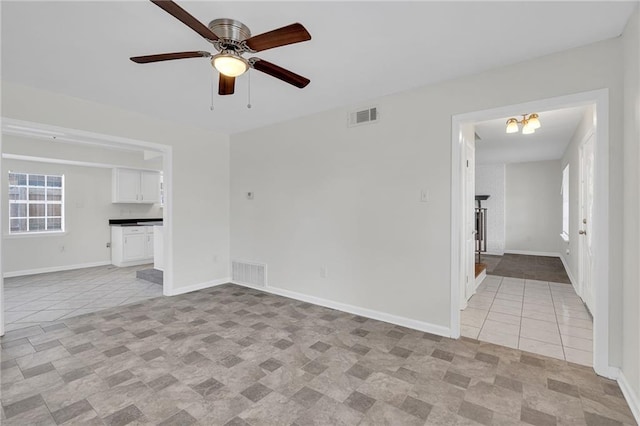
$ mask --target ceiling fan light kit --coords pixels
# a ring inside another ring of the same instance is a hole
[[[535,130],[541,127],[539,116],[536,112],[531,114],[522,114],[523,118],[519,120],[515,118],[509,118],[506,123],[506,133],[516,133],[520,130],[519,125],[522,124],[522,134],[531,134],[535,133]]]
[[[220,53],[213,55],[205,51],[178,52],[134,57],[129,58],[134,62],[140,64],[180,59],[204,57],[211,58],[211,64],[220,73],[218,95],[229,95],[234,93],[235,78],[245,73],[249,68],[253,68],[299,88],[305,88],[311,80],[271,63],[256,57],[246,59],[241,56],[245,53],[254,53],[269,49],[310,40],[311,36],[302,24],[296,23],[261,34],[252,36],[249,28],[240,21],[225,18],[212,20],[207,27],[171,0],[150,0],[156,5],[189,27],[200,35],[214,47]]]
[[[215,69],[219,72],[229,77],[236,77],[245,73],[249,67],[248,61],[232,51],[224,51],[212,57],[211,62]]]

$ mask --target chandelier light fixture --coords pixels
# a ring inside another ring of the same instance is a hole
[[[522,134],[531,134],[535,133],[535,130],[541,127],[538,114],[536,113],[529,114],[522,114],[522,121],[515,118],[509,118],[506,123],[506,133],[517,133],[519,130],[519,125],[522,125]]]

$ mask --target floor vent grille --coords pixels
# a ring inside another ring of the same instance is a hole
[[[234,282],[262,287],[266,287],[266,265],[264,264],[232,260],[232,279]]]

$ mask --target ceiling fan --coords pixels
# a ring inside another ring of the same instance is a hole
[[[245,53],[254,53],[278,47],[310,40],[311,36],[302,24],[296,23],[261,34],[252,37],[248,27],[241,22],[233,19],[215,19],[206,26],[196,19],[174,2],[169,0],[150,0],[156,5],[192,29],[213,45],[219,53],[214,55],[205,51],[191,51],[139,56],[130,58],[133,62],[142,64],[169,60],[204,57],[211,58],[212,66],[220,72],[218,90],[219,95],[229,95],[234,93],[236,77],[243,74],[250,68],[260,71],[299,88],[304,88],[310,83],[308,79],[272,63],[256,57],[246,59],[241,56]]]

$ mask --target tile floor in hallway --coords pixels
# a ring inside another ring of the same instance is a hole
[[[548,282],[488,275],[478,289],[477,293],[469,300],[467,308],[461,312],[461,335],[509,347],[516,348],[588,366],[592,365],[593,336],[591,316],[570,284]]]
[[[616,382],[597,376],[591,368],[467,338],[453,340],[233,285],[229,284],[178,296],[157,298],[65,320],[46,327],[35,326],[10,332],[0,340],[2,347],[2,421],[3,426],[35,424],[121,425],[251,425],[256,426],[307,425],[586,425],[591,426],[636,424]]]
[[[125,304],[133,303],[162,295],[162,286],[136,278],[136,270],[149,268],[149,265],[120,268],[110,265],[97,267],[9,278],[4,279],[5,330],[8,331],[40,324],[44,326],[54,321]]]

